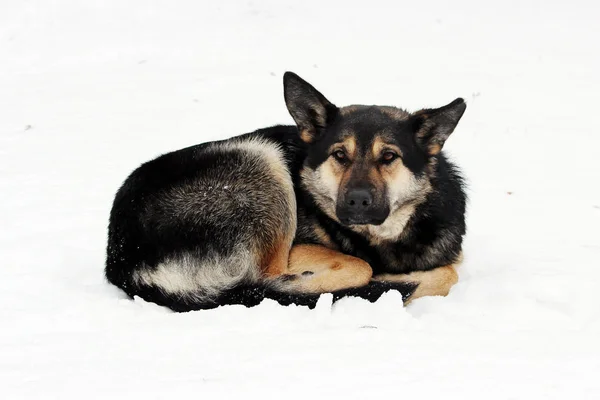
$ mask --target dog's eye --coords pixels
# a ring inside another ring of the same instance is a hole
[[[382,161],[384,164],[388,164],[394,161],[398,156],[396,153],[389,151],[387,151],[383,153],[382,157]]]
[[[334,152],[333,155],[337,161],[342,162],[346,161],[346,155],[342,150],[338,150]]]

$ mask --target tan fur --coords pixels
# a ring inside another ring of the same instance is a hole
[[[333,249],[337,248],[337,246],[331,239],[328,233],[323,229],[321,225],[317,223],[313,223],[312,226],[312,231],[316,237],[319,243],[320,243],[331,249]]]
[[[260,155],[269,165],[269,171],[277,186],[283,189],[286,197],[285,202],[281,204],[286,208],[281,214],[285,221],[278,221],[283,224],[278,226],[265,227],[265,229],[282,230],[279,240],[267,243],[260,241],[256,242],[253,251],[255,256],[255,260],[259,260],[259,267],[262,273],[268,276],[274,276],[283,274],[287,270],[288,256],[295,236],[297,224],[296,217],[296,199],[289,171],[286,165],[284,157],[279,147],[255,141],[244,142],[242,146],[234,142],[226,145],[230,148],[238,146],[246,151],[254,152]],[[272,221],[264,221],[264,223],[268,223]]]
[[[424,178],[419,179],[403,164],[401,159],[396,159],[393,163],[372,168],[369,172],[369,180],[379,192],[387,191],[388,201],[390,208],[390,214],[382,225],[367,225],[353,226],[352,230],[366,235],[372,245],[377,245],[387,242],[396,241],[400,238],[405,227],[415,210],[417,205],[424,201],[431,188],[428,180]],[[383,137],[379,136],[374,139],[371,152],[376,159],[386,149],[392,149],[401,155],[400,149],[394,150],[394,146],[387,144]]]
[[[377,136],[373,141],[371,148],[372,156],[374,160],[380,159],[381,154],[385,151],[392,151],[396,153],[402,157],[401,149],[397,146],[390,144],[386,143],[384,139],[380,136]]]
[[[336,215],[335,210],[336,205],[341,174],[344,172],[339,169],[341,168],[338,163],[330,158],[319,166],[315,171],[309,168],[303,168],[300,172],[303,186],[312,194],[315,201],[321,210],[327,214],[331,218],[339,222]]]
[[[423,182],[419,182],[413,173],[404,165],[400,159],[398,159],[389,165],[382,166],[381,171],[383,178],[387,183],[388,197],[392,210],[405,203],[408,197],[414,197],[415,193],[421,194],[423,191]]]
[[[313,133],[306,129],[302,129],[299,134],[302,140],[307,143],[311,143],[313,139]]]
[[[419,115],[424,121],[420,129],[416,134],[417,138],[421,139],[428,135],[435,125],[429,118],[429,117],[423,109],[413,115]],[[427,151],[430,155],[436,155],[441,152],[444,142],[447,137],[446,137],[441,141],[435,141],[429,140],[426,145]]]
[[[315,112],[314,116],[316,119],[317,125],[322,126],[326,124],[327,117],[326,112],[324,107],[321,107],[325,104],[313,104],[312,111]],[[316,132],[314,126],[309,128],[301,129],[300,136],[303,141],[307,143],[312,143],[315,139]],[[325,101],[330,104],[326,99]]]
[[[297,245],[291,249],[289,263],[289,274],[300,274],[299,278],[294,281],[297,291],[309,293],[322,293],[366,285],[371,280],[372,270],[368,263],[362,260],[319,245]],[[313,275],[300,275],[306,271],[312,271]]]
[[[383,224],[377,226],[373,225],[362,225],[350,226],[353,231],[366,235],[372,245],[376,245],[386,242],[398,240],[418,204],[424,201],[431,188],[428,178],[418,178],[403,164],[401,158],[388,165],[379,165],[375,160],[379,158],[382,152],[388,149],[396,152],[401,155],[400,149],[393,145],[386,142],[384,136],[379,135],[373,141],[371,150],[367,156],[372,159],[371,167],[362,172],[373,186],[377,195],[387,192],[390,215]],[[318,206],[331,218],[338,222],[335,210],[338,196],[338,191],[354,178],[355,174],[353,166],[345,167],[330,157],[314,171],[306,168],[301,171],[302,181],[304,185],[313,195]],[[348,157],[356,157],[355,150],[356,146],[353,136],[343,142],[332,146],[330,150],[332,153],[337,148],[343,148],[348,155],[350,149],[355,152]]]
[[[333,153],[336,149],[339,149],[344,150],[347,155],[350,159],[352,159],[357,156],[356,155],[356,139],[352,136],[347,136],[343,141],[342,143],[338,143],[332,146],[332,148],[329,153]]]
[[[432,143],[427,146],[429,154],[432,155],[436,155],[441,152],[442,148],[442,145],[438,143]]]
[[[271,277],[281,275],[287,273],[289,254],[291,246],[291,242],[289,238],[285,238],[271,251],[261,255],[260,259],[262,259],[261,266],[261,270],[266,277]]]
[[[419,283],[419,285],[415,291],[405,303],[406,305],[415,299],[426,296],[447,296],[450,290],[458,281],[458,276],[457,269],[462,261],[462,253],[454,264],[440,267],[427,271],[416,271],[406,274],[384,274],[375,276],[373,279],[378,281]]]

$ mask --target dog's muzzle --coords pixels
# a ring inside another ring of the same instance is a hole
[[[377,205],[371,192],[368,189],[360,188],[347,191],[344,197],[339,201],[336,210],[336,214],[341,223],[345,225],[379,225],[383,223],[389,214],[389,210],[385,206]]]

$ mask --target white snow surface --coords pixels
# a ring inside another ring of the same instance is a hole
[[[600,168],[598,158],[600,142],[599,7],[593,1],[414,2],[284,1],[31,1],[5,0],[0,4],[0,398],[4,399],[223,399],[227,398],[464,399],[600,399]],[[238,305],[180,315],[141,300],[131,301],[103,279],[108,214],[117,188],[134,167],[160,154],[201,142],[229,137],[278,123],[293,123],[284,106],[281,80],[284,70],[296,71],[337,104],[390,104],[413,110],[441,106],[460,96],[468,101],[467,111],[445,149],[463,168],[469,182],[468,232],[460,280],[448,297],[422,298],[403,308],[398,294],[388,294],[375,304],[348,298],[332,307],[325,297],[315,310],[266,302],[250,310]]]

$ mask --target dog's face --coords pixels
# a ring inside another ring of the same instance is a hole
[[[366,226],[381,226],[384,235],[394,227],[390,226],[398,217],[399,211],[423,201],[429,192],[432,169],[437,155],[465,111],[466,105],[462,99],[458,99],[443,108],[422,110],[412,114],[397,108],[381,106],[352,106],[337,108],[312,86],[293,73],[287,72],[284,77],[284,85],[286,104],[299,129],[302,140],[308,144],[308,156],[301,172],[303,184],[314,197],[319,207],[332,218],[358,231],[364,230]]]

